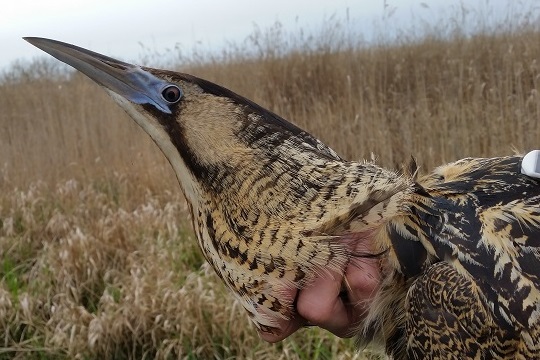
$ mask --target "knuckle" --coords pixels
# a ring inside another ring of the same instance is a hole
[[[319,302],[305,301],[299,301],[297,305],[297,310],[300,315],[307,320],[313,324],[318,325],[324,324],[332,319],[333,315],[333,308],[332,304],[323,303]]]

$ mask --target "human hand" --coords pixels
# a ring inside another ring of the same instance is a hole
[[[343,274],[332,272],[321,276],[297,294],[296,308],[297,312],[295,318],[288,320],[281,320],[279,326],[280,332],[276,334],[260,332],[261,338],[269,342],[277,342],[284,339],[302,327],[308,325],[314,325],[325,329],[340,337],[351,337],[366,314],[369,306],[379,286],[381,277],[378,258],[353,258]],[[348,284],[347,289],[343,288],[342,284]],[[342,291],[347,290],[345,297]]]

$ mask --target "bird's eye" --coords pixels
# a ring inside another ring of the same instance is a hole
[[[177,86],[173,85],[169,85],[163,89],[161,94],[162,94],[163,99],[170,103],[175,103],[179,101],[182,96],[182,92]]]

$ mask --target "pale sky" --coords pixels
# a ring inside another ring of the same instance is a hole
[[[28,60],[44,54],[20,38],[24,36],[46,37],[78,45],[113,57],[135,62],[143,52],[140,44],[160,52],[179,44],[184,51],[189,51],[197,46],[218,51],[230,41],[239,43],[253,32],[255,24],[264,30],[277,21],[281,22],[286,30],[315,28],[333,15],[344,19],[348,11],[350,21],[366,40],[370,40],[377,26],[385,25],[405,30],[417,21],[438,22],[448,14],[455,14],[463,2],[468,10],[490,13],[487,18],[499,18],[516,9],[533,9],[538,13],[539,0],[362,0],[274,0],[270,1],[242,0],[153,0],[2,0],[2,10],[0,14],[0,71],[17,59]],[[383,22],[384,17],[391,15],[390,20]]]

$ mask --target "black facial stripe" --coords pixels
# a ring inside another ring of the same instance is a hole
[[[142,105],[145,110],[155,117],[164,128],[186,165],[198,179],[207,179],[211,178],[215,175],[215,171],[210,167],[201,165],[197,160],[195,155],[186,144],[187,144],[184,130],[181,125],[176,119],[176,113],[178,110],[178,104],[173,104],[168,107],[171,108],[172,114],[166,114],[157,109],[153,106],[149,104]]]

